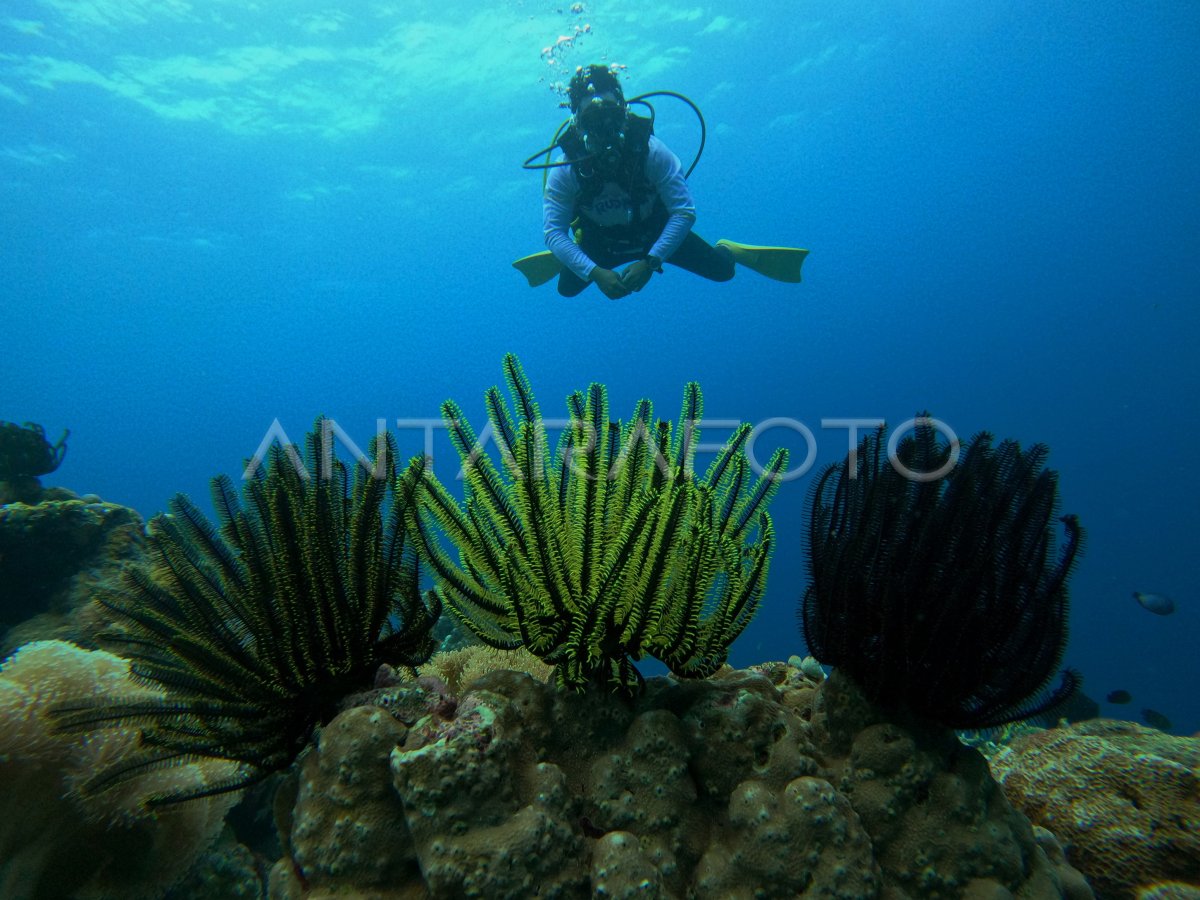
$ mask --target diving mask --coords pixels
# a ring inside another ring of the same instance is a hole
[[[623,145],[626,120],[626,106],[610,94],[602,94],[592,98],[575,113],[576,125],[582,136],[585,148],[590,155],[619,149]]]

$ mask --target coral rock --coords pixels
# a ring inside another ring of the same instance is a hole
[[[581,862],[583,842],[569,816],[569,795],[563,770],[552,762],[534,760],[522,743],[521,717],[517,707],[495,693],[468,694],[458,705],[456,718],[429,742],[414,749],[396,748],[390,758],[397,796],[403,798],[409,827],[421,859],[421,868],[433,896],[522,897],[579,890],[587,881]]]
[[[305,758],[301,766],[299,787],[290,839],[298,869],[313,888],[332,882],[366,889],[415,877],[416,861],[400,800],[389,788],[387,779],[388,753],[404,736],[407,729],[382,708],[363,705],[341,714],[320,733],[318,750]]]
[[[33,640],[56,638],[95,648],[92,636],[103,624],[88,603],[95,587],[114,577],[127,562],[144,559],[143,522],[133,509],[101,501],[94,496],[78,497],[57,489],[52,498],[33,504],[15,503],[0,505],[0,630],[4,653]]]
[[[597,840],[592,857],[592,882],[594,886],[593,897],[617,900],[654,900],[664,896],[660,871],[643,847],[637,836],[629,832],[613,831],[603,835]]]
[[[1094,720],[1022,736],[995,756],[991,765],[1008,796],[1032,821],[1050,830],[1065,844],[1068,861],[1084,873],[1100,898],[1135,898],[1141,888],[1169,880],[1200,889],[1200,738],[1176,737],[1132,723],[1112,720]]]
[[[729,840],[715,841],[700,863],[695,894],[699,898],[728,898],[732,900],[805,896],[836,898],[870,898],[878,896],[881,880],[869,838],[846,797],[822,779],[804,776],[789,782],[782,794],[757,781],[745,781],[734,790],[729,803]]]
[[[643,695],[632,703],[602,694],[569,695],[518,672],[493,672],[474,682],[456,704],[436,696],[425,703],[433,712],[398,730],[374,722],[372,733],[335,745],[332,734],[359,730],[366,713],[352,708],[331,723],[303,770],[332,773],[364,794],[325,798],[317,784],[295,806],[331,806],[306,813],[325,823],[378,803],[403,812],[404,825],[392,824],[391,863],[372,863],[377,882],[367,887],[352,871],[314,870],[311,861],[326,858],[343,838],[331,827],[300,828],[300,815],[283,843],[294,848],[272,873],[272,897],[409,896],[513,898],[791,898],[1002,898],[1087,897],[1091,894],[1063,860],[1050,860],[1026,820],[1009,805],[978,753],[961,745],[950,731],[887,721],[836,675],[826,681],[787,664],[770,664],[751,671],[726,670],[707,682],[651,678]],[[356,760],[350,747],[367,747]]]

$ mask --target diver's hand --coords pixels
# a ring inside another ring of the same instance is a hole
[[[614,271],[597,266],[591,273],[591,278],[605,295],[611,299],[619,299],[626,296],[631,292],[623,282],[621,277]]]
[[[650,263],[645,260],[638,260],[628,266],[621,275],[621,282],[629,291],[638,292],[649,282],[654,271]]]

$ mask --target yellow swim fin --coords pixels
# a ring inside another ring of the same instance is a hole
[[[790,283],[801,283],[801,267],[809,251],[805,249],[786,247],[759,246],[743,244],[721,239],[716,242],[717,246],[727,247],[732,253],[736,263],[751,269],[773,280]]]
[[[530,287],[537,287],[555,278],[562,271],[563,266],[549,250],[536,253],[519,259],[511,264],[526,277]]]

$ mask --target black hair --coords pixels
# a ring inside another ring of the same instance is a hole
[[[572,113],[577,112],[582,103],[594,93],[614,93],[623,106],[625,102],[622,89],[615,71],[607,66],[594,64],[584,67],[578,67],[568,86],[568,99]]]

